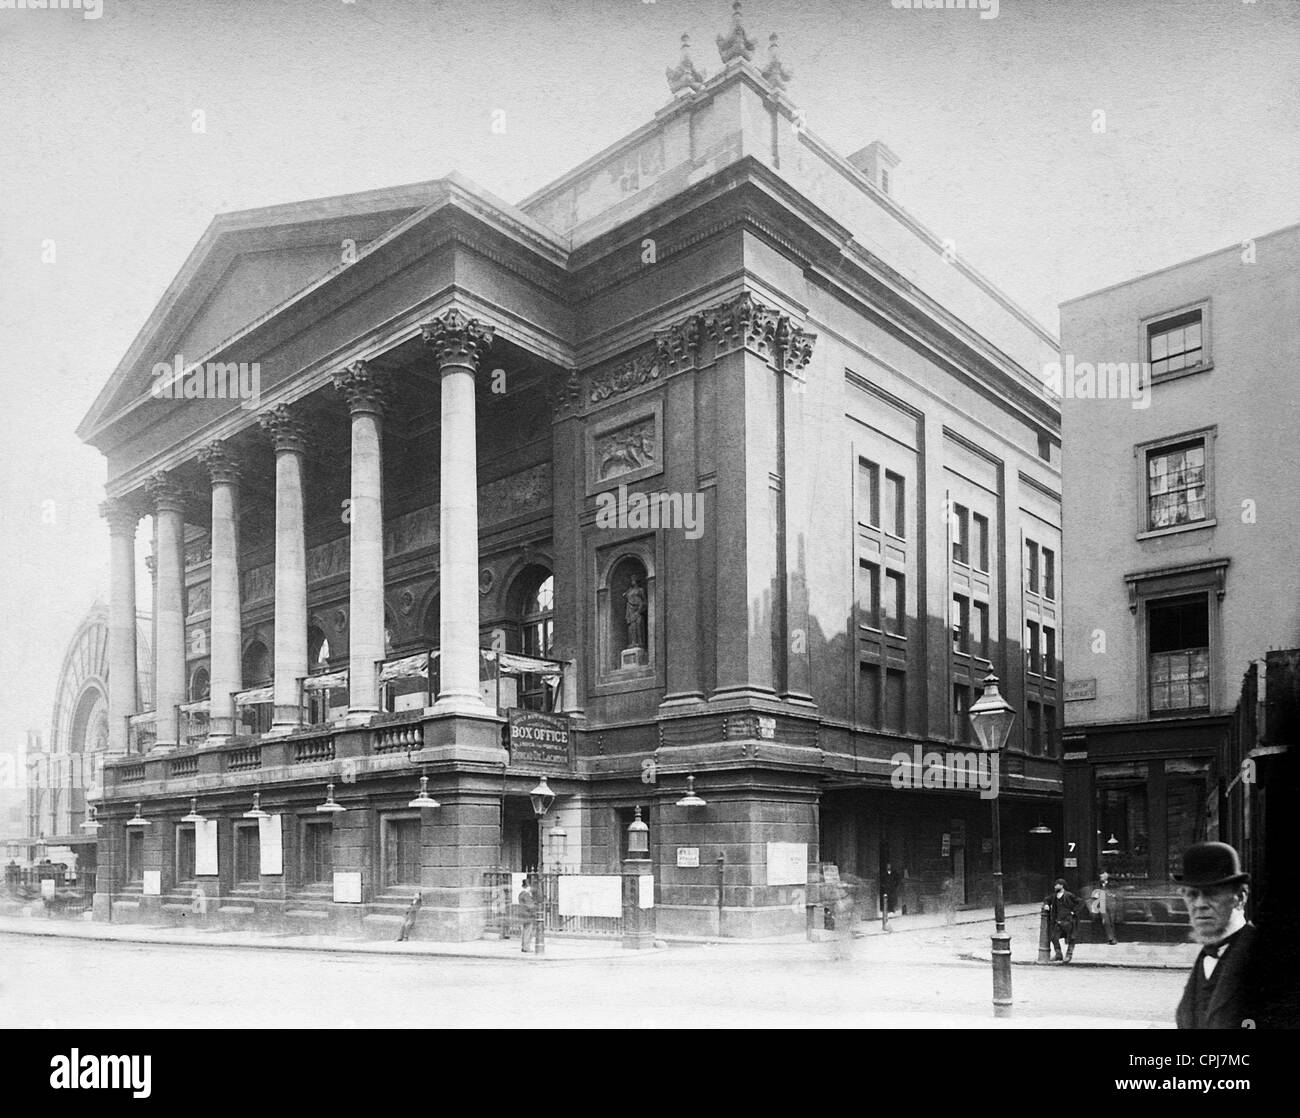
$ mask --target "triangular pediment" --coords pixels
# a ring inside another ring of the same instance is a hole
[[[116,413],[148,394],[154,382],[152,372],[156,363],[172,363],[179,353],[185,366],[203,360],[227,340],[347,263],[436,197],[441,183],[434,182],[220,215],[210,224],[78,429],[83,438]]]

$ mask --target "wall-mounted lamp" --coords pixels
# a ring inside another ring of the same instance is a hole
[[[420,776],[420,792],[406,805],[410,808],[432,809],[440,807],[440,803],[430,796],[427,789],[428,781],[427,776]]]
[[[676,806],[681,807],[701,807],[706,806],[707,802],[696,794],[694,788],[694,779],[693,774],[687,776],[687,794],[676,802]]]
[[[135,813],[133,817],[126,822],[125,826],[148,826],[152,823],[142,816],[142,802],[137,802],[135,806]]]
[[[339,813],[348,810],[334,800],[334,783],[327,783],[327,797],[325,802],[317,806],[315,810],[318,812],[333,813]]]
[[[181,818],[181,822],[188,823],[197,823],[206,821],[204,816],[197,812],[197,798],[191,798],[191,804],[189,812]]]
[[[262,819],[271,818],[270,814],[260,808],[260,792],[255,792],[253,796],[253,805],[251,809],[243,813],[243,818],[250,819]]]

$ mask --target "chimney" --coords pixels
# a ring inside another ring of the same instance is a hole
[[[847,157],[847,161],[866,176],[876,188],[886,195],[894,196],[896,181],[895,170],[900,160],[882,141],[876,140],[857,152]]]

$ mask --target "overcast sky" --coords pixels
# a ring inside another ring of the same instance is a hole
[[[98,20],[73,10],[0,10],[0,415],[0,748],[35,727],[48,737],[54,686],[67,641],[94,598],[107,596],[108,532],[98,516],[104,462],[72,433],[214,213],[429,179],[456,168],[499,197],[515,202],[643,123],[670,98],[664,78],[683,30],[691,32],[697,66],[718,70],[714,36],[729,26],[728,0],[104,0]],[[808,127],[845,155],[880,137],[899,155],[898,200],[1055,333],[1059,301],[1300,220],[1300,3],[1288,0],[1001,0],[996,19],[963,10],[895,10],[889,0],[747,0],[744,24],[763,47],[774,29],[796,77],[788,93],[807,114]],[[506,110],[505,134],[490,130],[495,109]],[[206,115],[206,133],[192,130],[195,109]]]

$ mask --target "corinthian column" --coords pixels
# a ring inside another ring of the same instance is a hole
[[[186,688],[183,591],[184,587],[184,500],[182,488],[164,473],[155,473],[147,480],[146,487],[153,501],[156,527],[155,638],[155,670],[156,750],[169,751],[177,745],[177,707],[185,701]]]
[[[306,567],[302,463],[305,447],[305,427],[288,407],[281,405],[260,416],[259,423],[273,441],[276,462],[275,541],[274,672],[273,678],[274,729],[284,730],[298,725],[300,720],[299,680],[308,674]]]
[[[453,309],[421,327],[424,341],[433,350],[439,365],[441,385],[440,480],[440,690],[435,706],[440,711],[483,712],[479,681],[479,602],[475,376],[480,360],[492,344],[494,329]]]
[[[211,549],[210,738],[220,740],[234,734],[235,718],[233,695],[242,685],[241,656],[241,623],[238,536],[239,469],[225,443],[215,442],[200,450],[200,458],[209,471],[212,484]]]
[[[110,533],[110,580],[108,694],[109,714],[109,751],[115,753],[126,753],[129,747],[128,717],[136,712],[137,692],[136,590],[135,581],[135,538],[141,510],[129,500],[111,499],[101,504],[100,513],[108,522]]]
[[[357,362],[334,376],[335,387],[346,395],[351,415],[350,574],[349,593],[349,716],[374,714],[378,711],[377,662],[385,655],[381,426],[388,378],[363,362]]]

